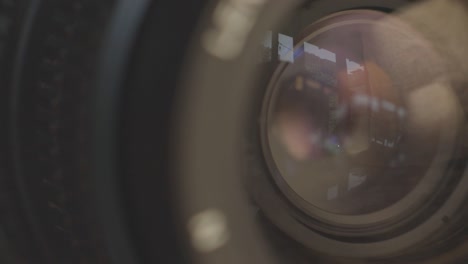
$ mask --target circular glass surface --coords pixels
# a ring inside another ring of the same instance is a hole
[[[413,190],[424,175],[436,150],[429,142],[437,142],[437,132],[426,131],[411,117],[412,109],[408,105],[408,95],[413,87],[423,84],[431,73],[420,66],[425,60],[430,61],[432,54],[423,48],[417,40],[412,40],[410,34],[394,26],[388,26],[372,12],[372,19],[362,15],[341,18],[331,17],[328,23],[326,18],[300,35],[307,36],[293,43],[293,37],[279,35],[279,59],[283,61],[271,81],[265,105],[266,125],[265,132],[267,159],[271,160],[275,180],[288,197],[331,213],[354,215],[370,213],[386,208],[400,200]]]

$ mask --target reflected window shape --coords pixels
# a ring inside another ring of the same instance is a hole
[[[348,178],[348,190],[350,190],[357,187],[361,185],[366,181],[367,177],[362,171],[358,169],[359,170],[353,170],[349,173]]]
[[[292,37],[282,34],[278,34],[278,52],[279,60],[281,61],[293,63],[294,62],[294,58],[293,45],[294,45]]]
[[[364,71],[364,67],[358,63],[352,61],[348,59],[346,59],[346,62],[347,72],[350,76],[353,72],[358,71]]]
[[[320,58],[321,59],[328,60],[328,61],[336,63],[336,54],[332,52],[322,48],[319,48],[318,46],[308,43],[304,43],[304,51],[307,53],[312,54]]]

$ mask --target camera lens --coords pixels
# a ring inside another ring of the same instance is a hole
[[[385,17],[384,13],[360,10],[355,10],[322,19],[317,27],[285,54],[285,60],[270,83],[270,92],[265,103],[265,148],[276,181],[284,192],[293,200],[306,203],[331,213],[354,215],[369,213],[384,209],[402,199],[420,182],[429,163],[428,159],[419,153],[427,153],[428,147],[409,143],[407,97],[403,87],[393,83],[392,79],[400,79],[405,77],[394,73],[392,77],[387,66],[397,64],[406,68],[416,60],[406,61],[397,57],[387,58],[392,51],[372,48],[376,42],[381,42],[382,38],[393,39],[401,38],[404,34],[401,28],[380,25],[378,21]],[[419,136],[430,137],[423,131],[418,131]],[[387,61],[384,66],[381,62],[384,57]],[[419,164],[415,164],[415,159],[419,159]]]
[[[310,9],[301,6],[286,22],[267,33],[262,45],[261,73],[256,87],[263,87],[258,118],[258,138],[253,137],[249,142],[253,145],[259,141],[256,165],[251,165],[251,193],[264,216],[294,241],[309,249],[326,255],[359,258],[386,258],[408,254],[412,246],[425,243],[424,226],[436,227],[437,215],[460,202],[452,200],[452,194],[461,186],[463,151],[459,141],[461,111],[456,89],[451,84],[446,50],[435,45],[400,14],[360,8],[337,12],[314,19],[309,18]],[[427,105],[434,98],[439,98],[437,104]]]
[[[173,263],[215,264],[396,263],[467,263],[468,241],[468,181],[467,162],[468,64],[467,5],[461,0],[194,0],[186,2],[154,0],[0,0],[0,144],[0,263],[98,263],[102,264]]]

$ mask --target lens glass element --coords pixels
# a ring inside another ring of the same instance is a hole
[[[383,14],[376,16],[377,12],[363,13],[348,11],[349,15],[333,16],[320,21],[299,34],[306,37],[290,37],[278,33],[279,58],[282,62],[271,81],[264,109],[266,117],[265,141],[267,156],[271,161],[276,181],[289,197],[331,213],[353,215],[369,213],[383,209],[400,200],[413,190],[425,173],[435,152],[435,148],[426,142],[437,142],[437,133],[423,131],[423,127],[410,116],[411,109],[409,96],[412,88],[423,86],[437,67],[426,71],[422,63],[436,60],[434,55],[410,33],[388,22]]]

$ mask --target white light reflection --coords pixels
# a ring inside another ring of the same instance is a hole
[[[359,64],[348,59],[346,59],[347,71],[348,74],[350,74],[355,71],[360,70],[364,71],[364,67]]]
[[[293,38],[289,36],[282,34],[278,34],[278,50],[279,60],[281,61],[293,63],[294,61],[294,55],[293,48],[294,50],[293,43]]]
[[[358,169],[350,172],[348,176],[348,190],[350,190],[357,187],[361,185],[366,181],[367,177],[367,176],[363,174],[363,172]]]
[[[352,100],[354,105],[359,106],[367,106],[369,103],[369,97],[365,94],[357,94],[353,96]]]
[[[400,118],[404,118],[407,114],[405,109],[401,107],[398,107],[394,104],[393,103],[386,100],[380,100],[376,97],[369,96],[365,94],[359,93],[360,94],[355,94],[352,98],[352,102],[354,106],[363,107],[370,106],[371,110],[376,112],[382,109],[389,112],[396,112],[396,113]]]
[[[322,49],[315,45],[307,43],[304,43],[304,51],[308,53],[313,54],[318,57],[322,59],[328,60],[336,63],[336,54],[332,52],[322,48]]]

